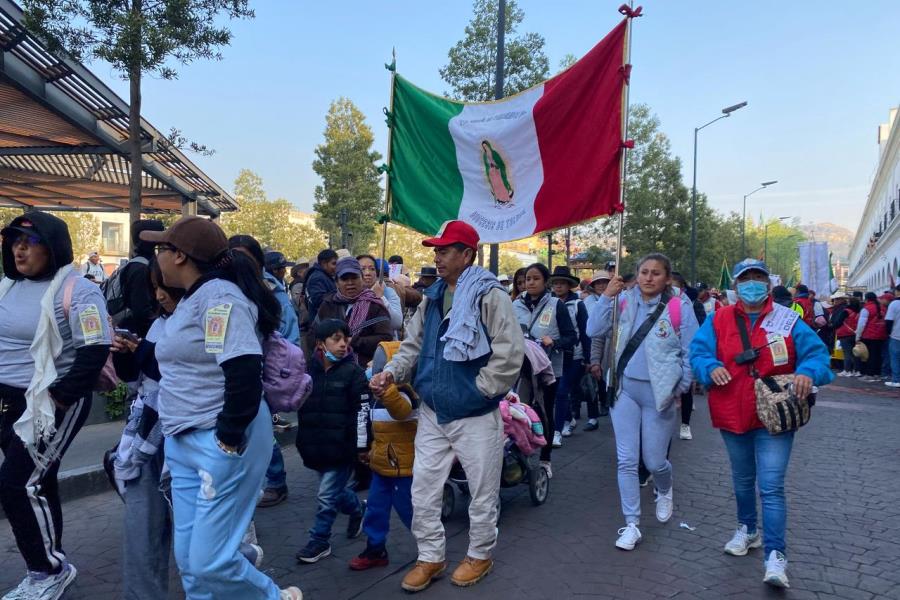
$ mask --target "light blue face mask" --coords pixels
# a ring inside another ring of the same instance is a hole
[[[760,304],[765,300],[768,295],[768,284],[765,282],[753,280],[738,283],[736,291],[739,297],[748,304],[752,306]]]
[[[367,380],[371,380],[373,376],[373,371],[371,366],[369,366],[365,371],[365,373]]]
[[[332,362],[339,362],[341,359],[336,356],[331,352],[327,350],[325,350],[324,354],[327,359]]]

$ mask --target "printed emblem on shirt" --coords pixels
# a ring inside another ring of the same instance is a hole
[[[223,352],[229,317],[233,304],[227,303],[210,308],[206,311],[205,324],[205,351],[208,353],[219,353]]]
[[[92,304],[87,306],[79,313],[79,320],[83,338],[86,345],[90,345],[103,343],[104,339],[101,316],[96,305]]]
[[[553,308],[546,308],[542,313],[539,319],[539,324],[544,327],[549,326],[553,317]]]
[[[772,311],[765,316],[760,326],[769,334],[776,334],[787,337],[790,336],[793,326],[799,318],[799,314],[788,308],[775,304]]]
[[[664,339],[669,337],[670,333],[670,325],[668,321],[664,320],[659,320],[656,325],[656,329],[655,334],[657,338]]]
[[[783,366],[789,363],[789,357],[786,342],[783,336],[776,334],[768,334],[767,337],[774,367],[775,366]]]

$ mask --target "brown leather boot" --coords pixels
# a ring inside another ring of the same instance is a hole
[[[451,576],[451,582],[455,585],[462,587],[471,586],[476,584],[480,581],[492,570],[493,564],[492,559],[477,559],[467,555]]]
[[[446,561],[438,562],[433,562],[417,561],[415,566],[406,574],[401,584],[402,589],[408,592],[416,592],[421,591],[428,587],[433,581],[443,575],[447,565]]]

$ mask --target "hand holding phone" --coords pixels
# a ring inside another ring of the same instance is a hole
[[[133,333],[126,329],[117,328],[114,330],[116,335],[134,343],[139,343],[140,339]]]

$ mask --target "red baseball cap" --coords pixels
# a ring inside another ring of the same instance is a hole
[[[422,245],[428,247],[440,247],[447,246],[457,243],[461,243],[470,248],[477,249],[479,241],[479,236],[477,232],[471,225],[459,220],[451,220],[444,223],[438,233],[437,237],[429,238],[422,241]]]

